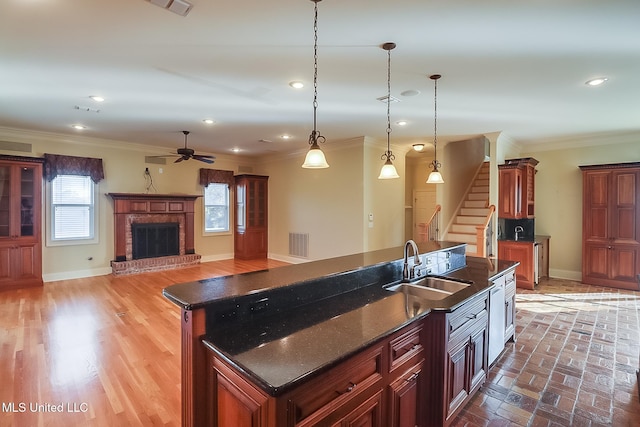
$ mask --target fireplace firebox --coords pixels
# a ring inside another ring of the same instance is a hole
[[[139,259],[159,257],[175,255],[179,255],[179,223],[135,223],[131,224],[132,240],[132,257],[134,260]]]

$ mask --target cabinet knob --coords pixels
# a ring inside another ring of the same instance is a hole
[[[407,382],[411,382],[415,381],[418,377],[419,376],[419,372],[415,372],[409,377],[404,380]]]

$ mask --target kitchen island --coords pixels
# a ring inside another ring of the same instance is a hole
[[[467,284],[463,290],[436,300],[416,299],[405,293],[388,290],[385,285],[401,282],[403,266],[403,248],[394,248],[250,273],[169,286],[163,294],[182,308],[182,379],[183,425],[285,426],[318,425],[339,425],[365,418],[370,425],[405,425],[401,419],[410,415],[412,426],[442,424],[472,392],[463,379],[466,396],[457,395],[454,409],[433,411],[422,403],[433,392],[428,382],[448,371],[444,367],[434,374],[434,362],[424,363],[432,351],[447,350],[431,341],[451,338],[479,349],[474,362],[481,361],[482,372],[475,377],[473,388],[479,386],[486,376],[487,295],[493,284],[492,279],[517,265],[510,262],[475,263],[473,268],[467,266],[463,245],[447,242],[427,242],[419,246],[424,274],[446,275]],[[445,323],[453,320],[455,328],[438,336],[429,318]],[[411,402],[412,411],[398,411]],[[455,368],[465,375],[470,366]],[[470,314],[474,323],[470,327],[465,321]],[[441,354],[440,366],[444,364],[445,354]]]

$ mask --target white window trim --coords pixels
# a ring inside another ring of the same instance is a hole
[[[94,229],[93,238],[89,239],[74,239],[56,240],[52,239],[52,187],[51,182],[46,181],[45,186],[46,190],[45,211],[45,245],[48,247],[71,246],[97,244],[100,242],[99,237],[99,198],[98,183],[93,182],[93,188],[94,192],[93,197],[94,202],[93,211],[93,225]]]
[[[206,223],[206,210],[205,195],[204,195],[206,186],[201,188],[203,188],[202,207],[202,237],[224,236],[228,236],[233,234],[233,216],[234,212],[233,207],[233,191],[231,185],[227,185],[228,189],[228,203],[229,207],[228,218],[229,223],[228,226],[228,230],[224,231],[206,231],[205,225]]]

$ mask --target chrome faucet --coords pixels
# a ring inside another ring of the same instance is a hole
[[[409,240],[405,243],[404,250],[403,280],[408,281],[413,279],[415,275],[415,271],[418,266],[422,264],[421,260],[420,260],[418,248],[416,244],[413,240]],[[410,270],[408,262],[409,255],[409,247],[411,247],[413,251],[414,260],[412,268]]]
[[[518,241],[519,239],[519,233],[523,233],[524,231],[522,226],[516,226],[514,232],[515,230],[515,240]]]

